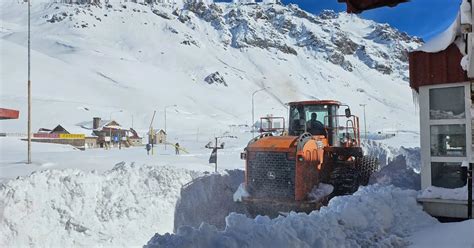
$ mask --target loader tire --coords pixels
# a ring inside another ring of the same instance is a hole
[[[358,170],[349,166],[338,166],[334,168],[329,177],[329,183],[333,185],[334,189],[332,196],[348,195],[352,194],[358,190],[359,184],[359,174]]]
[[[357,163],[357,167],[359,171],[359,181],[360,185],[364,186],[368,185],[371,175],[379,170],[379,162],[377,158],[372,156],[363,156],[362,158],[358,159]]]

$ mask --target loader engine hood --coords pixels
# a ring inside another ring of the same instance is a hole
[[[247,189],[253,198],[266,199],[286,199],[291,200],[295,199],[295,183],[296,161],[295,157],[296,153],[296,143],[297,137],[286,136],[271,136],[261,138],[252,142],[247,146],[246,181]]]
[[[247,146],[247,151],[250,152],[295,152],[296,147],[296,143],[297,137],[293,136],[269,136],[271,137],[266,137],[259,139],[255,142],[251,143]]]

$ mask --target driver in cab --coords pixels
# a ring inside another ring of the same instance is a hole
[[[313,135],[326,135],[326,132],[324,126],[321,122],[317,120],[317,115],[316,113],[312,113],[311,115],[311,119],[306,123],[307,127],[307,131]]]

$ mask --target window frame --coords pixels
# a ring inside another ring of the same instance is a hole
[[[472,107],[471,98],[471,82],[461,82],[463,83],[458,83],[435,85],[422,86],[419,88],[420,126],[421,163],[422,183],[422,190],[432,185],[431,168],[431,162],[452,163],[461,163],[465,161],[472,161],[472,140],[471,105]],[[459,157],[431,156],[431,127],[436,125],[465,125],[466,143],[466,156]],[[430,119],[430,90],[435,89],[460,87],[460,86],[464,87],[465,105],[465,118],[457,119]]]

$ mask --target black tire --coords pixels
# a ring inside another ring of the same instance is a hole
[[[359,184],[359,174],[358,170],[349,166],[344,166],[338,165],[340,166],[336,166],[329,176],[329,183],[334,186],[334,190],[331,196],[347,195],[352,194],[358,190]]]
[[[359,176],[360,182],[359,180],[360,185],[364,186],[368,185],[371,175],[379,170],[379,162],[377,158],[372,156],[362,156],[364,157],[358,159],[357,162],[357,169],[358,167],[360,178]]]

